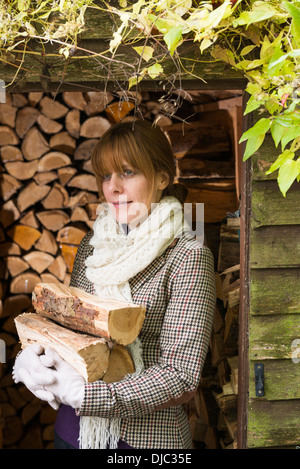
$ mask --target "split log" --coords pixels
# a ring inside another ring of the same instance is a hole
[[[40,274],[45,270],[53,263],[54,259],[52,255],[48,253],[44,252],[36,251],[31,251],[31,252],[27,254],[24,256],[24,260],[28,263],[33,270]]]
[[[66,116],[65,121],[65,125],[68,132],[71,136],[77,139],[79,138],[80,134],[80,111],[77,109],[71,109]]]
[[[15,122],[17,109],[9,104],[5,103],[2,103],[0,107],[0,123],[4,125],[8,126],[12,128],[15,126]]]
[[[72,273],[74,261],[79,246],[75,245],[65,244],[61,243],[59,246],[61,253],[63,259],[66,266],[68,273]],[[58,275],[56,277],[60,278]]]
[[[28,162],[19,161],[9,162],[5,165],[7,172],[19,180],[23,180],[32,179],[38,168],[38,163],[37,159],[32,161]]]
[[[35,174],[34,178],[33,178],[36,183],[40,185],[45,185],[53,181],[59,177],[55,171],[46,171],[44,172],[39,172]]]
[[[8,200],[10,201],[5,202],[2,207],[0,211],[0,222],[4,228],[6,228],[12,224],[17,220],[20,218],[20,213],[19,211],[12,200]]]
[[[14,277],[29,269],[29,265],[25,260],[18,256],[10,256],[6,258],[5,259],[6,266],[11,276]]]
[[[65,277],[67,270],[67,266],[65,262],[63,257],[60,255],[56,257],[56,258],[53,262],[48,268],[49,272],[56,276],[60,281],[62,281],[66,278]]]
[[[74,153],[74,159],[77,160],[89,160],[97,143],[98,143],[98,139],[89,139],[79,144]]]
[[[1,195],[3,200],[6,201],[16,193],[21,186],[21,184],[17,179],[10,175],[5,173],[1,175],[0,182],[0,189]],[[0,138],[1,140],[1,136],[0,134]]]
[[[49,144],[38,129],[38,128],[34,126],[27,132],[21,146],[24,157],[27,160],[32,160],[40,158],[44,154],[49,150]]]
[[[67,166],[71,164],[71,160],[70,160],[69,156],[61,152],[55,151],[51,151],[44,156],[39,160],[38,171],[49,171]]]
[[[20,223],[37,229],[39,228],[39,225],[36,219],[34,212],[34,210],[32,209],[21,218]]]
[[[56,134],[51,137],[49,142],[50,146],[50,147],[53,151],[57,151],[65,153],[72,156],[76,147],[76,141],[68,132],[64,131],[61,132]]]
[[[63,128],[62,124],[45,116],[42,114],[40,114],[37,120],[39,127],[44,133],[49,134],[55,134],[61,131]]]
[[[55,238],[51,232],[46,229],[43,229],[42,234],[38,241],[36,242],[35,247],[37,249],[41,251],[51,253],[49,254],[55,255],[57,251],[57,244],[55,240]]]
[[[68,187],[74,187],[78,189],[86,190],[87,191],[98,192],[98,188],[96,180],[96,177],[90,174],[81,174],[72,178],[68,184],[67,183]]]
[[[126,375],[135,371],[135,367],[132,359],[130,354],[126,348],[121,345],[115,344],[112,349],[110,353],[109,363],[108,368],[106,372],[102,378],[102,381],[108,383],[121,381]]]
[[[67,287],[61,284],[50,284],[40,283],[35,286],[32,296],[33,305],[37,313],[50,318],[65,326],[73,329],[105,338],[115,343],[126,345],[132,343],[138,335],[141,329],[145,315],[145,307],[111,299],[102,299],[75,287]]]
[[[55,183],[52,188],[51,190],[46,197],[42,202],[43,207],[46,209],[61,209],[68,206],[69,202],[69,197],[68,193],[64,187],[57,183]]]
[[[111,126],[110,122],[106,119],[104,117],[98,116],[94,116],[96,117],[91,117],[84,121],[84,122],[81,127],[80,131],[80,135],[81,137],[92,138],[100,138]]]
[[[40,238],[41,234],[38,230],[32,227],[27,226],[23,225],[17,225],[13,227],[7,232],[7,233],[10,238],[22,248],[26,250],[29,250],[38,239]]]
[[[17,116],[16,120],[15,129],[17,134],[20,138],[24,138],[25,135],[34,124],[35,124],[40,113],[37,109],[29,106],[25,106],[25,107],[19,110]]]
[[[1,147],[1,161],[4,163],[15,161],[23,160],[23,156],[19,148],[11,145],[6,145]]]
[[[0,141],[2,145],[16,145],[19,143],[19,139],[14,130],[11,128],[7,126],[0,126]]]
[[[80,243],[82,239],[86,234],[87,232],[88,231],[74,226],[67,226],[63,228],[58,232],[56,239],[58,243],[62,243],[74,245],[78,246]]]
[[[69,216],[64,211],[60,210],[53,210],[49,211],[44,211],[37,213],[37,217],[45,228],[51,231],[57,231],[67,224],[69,220]]]
[[[90,91],[91,92],[86,92],[85,95],[87,102],[88,103],[85,108],[85,113],[89,116],[93,116],[102,112],[109,103],[113,101],[114,98],[112,94],[104,92],[98,91],[100,92],[96,92]]]
[[[13,278],[10,284],[10,292],[14,294],[31,294],[36,284],[40,282],[40,277],[36,274],[32,272],[25,272]]]
[[[29,92],[28,95],[28,101],[30,105],[30,106],[34,107],[39,103],[43,96],[43,92]]]
[[[43,199],[47,195],[51,188],[45,185],[41,186],[42,185],[37,185],[33,180],[22,190],[18,196],[17,201],[18,208],[22,212],[26,210],[29,207],[35,204],[39,201]]]
[[[65,167],[59,168],[57,172],[61,185],[65,186],[70,180],[77,172],[76,168],[75,168],[69,166]]]
[[[108,369],[110,351],[105,339],[93,337],[86,334],[80,334],[63,327],[46,318],[40,316],[34,313],[25,313],[18,316],[15,320],[17,331],[23,348],[36,342],[44,347],[51,347],[65,360],[73,366],[87,382],[92,382],[101,378]]]
[[[66,105],[77,110],[82,110],[83,112],[87,104],[87,102],[82,92],[63,92],[62,95],[64,101]]]
[[[54,120],[59,119],[67,114],[68,110],[68,108],[62,104],[46,96],[40,101],[40,109],[43,114],[47,117]]]

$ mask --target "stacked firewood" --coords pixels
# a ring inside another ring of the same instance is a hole
[[[216,119],[214,114],[195,111],[194,104],[201,102],[203,94],[195,92],[189,95],[179,113],[174,113],[172,102],[162,101],[157,93],[112,94],[96,91],[84,92],[66,92],[55,95],[37,92],[7,94],[6,103],[0,104],[0,144],[1,170],[0,189],[3,202],[0,212],[0,316],[1,328],[0,339],[5,345],[6,358],[0,365],[0,392],[2,405],[0,411],[0,431],[3,426],[3,447],[8,448],[42,448],[51,447],[53,440],[53,424],[56,413],[36,399],[20,384],[16,386],[11,380],[11,367],[20,346],[14,320],[21,313],[34,313],[31,301],[32,289],[39,283],[61,283],[68,287],[74,259],[80,241],[93,225],[99,200],[96,180],[90,164],[90,157],[94,147],[105,130],[122,119],[132,119],[138,103],[139,116],[154,122],[165,130],[173,146],[178,180],[185,182],[189,190],[188,202],[205,202],[206,223],[219,223],[227,211],[234,211],[235,205],[234,162],[225,111]],[[192,123],[183,125],[185,119]]]
[[[240,246],[239,242],[240,220],[238,216],[229,217],[221,224],[216,276],[217,298],[215,313],[209,351],[196,397],[187,406],[193,434],[194,444],[210,449],[235,449],[237,445],[237,411],[238,389],[238,347],[239,313],[240,267]]]

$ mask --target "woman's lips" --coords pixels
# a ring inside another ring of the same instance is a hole
[[[113,202],[111,203],[115,206],[113,207],[117,207],[127,205],[133,202],[131,201],[126,202],[128,201],[124,202]]]

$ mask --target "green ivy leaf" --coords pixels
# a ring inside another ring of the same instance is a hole
[[[250,138],[255,138],[265,134],[270,128],[271,124],[271,120],[267,118],[261,118],[253,127],[244,132],[239,142],[240,143]]]
[[[262,134],[256,137],[250,137],[247,142],[243,158],[243,161],[245,161],[254,153],[259,149],[263,142],[265,137],[265,134]]]
[[[296,2],[290,3],[292,2],[283,1],[283,5],[292,17],[291,31],[294,38],[297,44],[300,45],[300,8],[298,8],[294,3]]]
[[[288,149],[289,150],[286,150],[278,156],[274,163],[271,166],[266,172],[266,175],[268,175],[280,168],[287,160],[292,159],[294,158],[295,154],[295,153]]]
[[[171,55],[173,55],[175,50],[182,41],[182,28],[181,26],[177,26],[164,35],[164,40],[166,43]]]
[[[153,65],[149,67],[148,67],[147,71],[149,76],[153,79],[160,75],[162,72],[163,74],[163,67],[161,66],[162,65],[157,63]]]
[[[152,58],[154,50],[152,47],[148,46],[141,46],[137,47],[133,47],[134,50],[147,62]]]
[[[300,126],[298,125],[294,126],[293,126],[287,129],[283,136],[281,140],[282,146],[282,150],[284,150],[284,149],[288,143],[295,139],[295,138],[300,137]]]
[[[279,169],[278,175],[278,179],[277,177],[279,187],[284,197],[286,197],[286,193],[293,183],[297,178],[299,175],[299,166],[298,162],[292,159],[287,159]]]
[[[251,96],[248,101],[246,107],[245,112],[244,110],[244,115],[245,115],[257,109],[263,104],[261,101],[257,101],[255,97],[256,96]]]
[[[243,158],[243,161],[246,161],[253,153],[259,149],[263,142],[265,137],[266,132],[270,129],[271,120],[266,118],[261,118],[254,126],[245,132],[240,139],[239,143],[243,142],[243,141],[247,140],[247,142]]]
[[[271,125],[271,134],[275,144],[276,148],[277,148],[280,141],[285,131],[286,130],[284,126],[280,125],[278,122],[274,121],[273,121]]]

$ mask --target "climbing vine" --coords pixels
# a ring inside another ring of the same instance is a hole
[[[29,39],[35,39],[44,44],[49,41],[59,45],[59,53],[67,62],[78,48],[78,39],[85,30],[85,17],[88,9],[103,10],[113,17],[114,28],[107,49],[100,56],[108,61],[117,61],[118,49],[124,44],[130,44],[138,58],[137,66],[132,68],[132,74],[128,78],[128,89],[135,89],[144,77],[163,80],[165,75],[164,64],[165,57],[171,57],[178,69],[182,68],[181,45],[188,41],[198,45],[201,54],[208,51],[215,60],[224,62],[242,73],[247,79],[248,84],[246,90],[249,96],[245,114],[255,111],[260,114],[257,123],[242,135],[240,142],[245,142],[244,161],[258,150],[264,141],[266,134],[270,133],[280,154],[268,170],[267,175],[278,170],[277,181],[284,197],[294,181],[300,181],[300,0],[267,0],[263,1],[245,0],[196,1],[192,0],[157,0],[117,1],[48,0],[40,1],[18,0],[10,1],[0,0],[0,35],[1,59],[5,64],[13,60],[15,48],[22,46],[25,56]],[[163,45],[164,54],[157,54],[155,44]],[[84,50],[87,56],[96,53]]]

